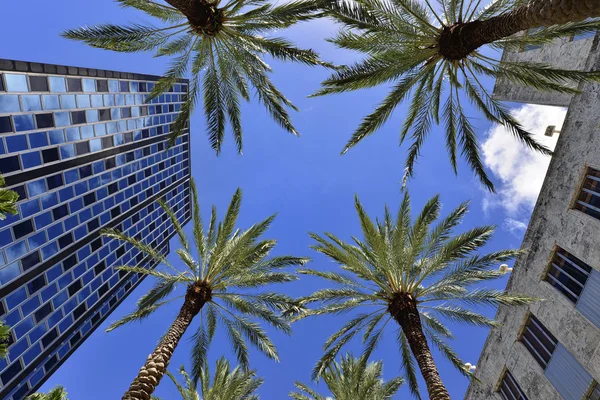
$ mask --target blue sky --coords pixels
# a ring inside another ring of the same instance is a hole
[[[383,129],[344,156],[338,154],[360,120],[385,96],[386,88],[313,99],[307,98],[329,74],[325,69],[273,62],[274,82],[301,110],[292,117],[302,137],[296,138],[280,130],[258,103],[244,104],[242,118],[245,136],[244,156],[236,155],[231,136],[227,136],[222,155],[215,157],[206,138],[202,111],[198,109],[191,120],[192,172],[199,189],[203,216],[214,203],[222,214],[237,186],[245,190],[239,227],[245,227],[278,212],[273,228],[264,236],[280,240],[274,253],[313,257],[312,268],[330,269],[335,267],[330,261],[310,250],[308,232],[332,232],[345,239],[361,233],[353,204],[353,194],[358,194],[371,216],[381,215],[385,203],[393,209],[398,206],[406,145],[398,147],[398,137],[405,107],[400,107]],[[446,213],[465,200],[471,199],[471,210],[460,229],[466,229],[483,224],[495,224],[500,227],[486,251],[518,246],[549,159],[533,158],[509,140],[501,129],[492,130],[487,141],[486,160],[493,170],[501,194],[494,196],[488,195],[461,161],[459,178],[454,176],[446,157],[442,132],[436,128],[424,147],[415,176],[408,184],[415,209],[419,209],[428,198],[440,192]],[[3,22],[0,26],[3,58],[161,75],[169,60],[152,58],[150,53],[125,54],[104,51],[60,38],[60,31],[86,24],[150,21],[140,12],[120,9],[112,0],[81,1],[65,0],[57,2],[22,0],[2,4]],[[150,278],[143,282],[45,384],[42,392],[56,385],[65,386],[72,400],[116,399],[120,397],[175,316],[180,305],[175,303],[157,313],[143,324],[130,325],[107,334],[103,331],[110,323],[133,309],[134,302],[154,283]],[[253,351],[251,361],[265,381],[259,392],[263,399],[284,399],[296,380],[309,382],[310,371],[321,354],[322,343],[350,316],[309,319],[296,323],[291,337],[271,332],[282,361],[278,364]],[[283,33],[301,46],[316,49],[325,59],[340,63],[352,62],[356,55],[338,50],[323,40],[337,29],[329,20],[301,24]],[[487,334],[487,329],[451,326],[458,339],[453,342],[454,348],[466,362],[476,363]],[[400,359],[392,329],[372,358],[384,360],[384,373],[387,378],[400,374]],[[434,353],[441,375],[453,398],[461,398],[469,383],[438,354]],[[302,277],[299,281],[277,289],[296,296],[302,295],[324,286],[318,280]],[[172,370],[189,363],[189,334],[180,344],[171,363]],[[210,353],[211,362],[222,355],[231,356],[227,343],[217,336]],[[155,393],[164,399],[178,399],[175,388],[168,380],[164,380]],[[537,113],[531,123],[537,126],[545,123],[550,114],[537,108],[523,111],[524,117]],[[473,120],[483,142],[490,125],[480,117]],[[360,343],[352,343],[348,350],[360,353]],[[524,159],[529,161],[526,175],[519,167]],[[408,389],[403,387],[398,398],[409,398]],[[494,284],[499,288],[506,286],[505,277]]]

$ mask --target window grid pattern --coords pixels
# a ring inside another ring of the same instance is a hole
[[[4,363],[9,365],[4,369],[10,372],[23,369],[36,360],[42,351],[52,345],[56,339],[78,321],[82,314],[94,305],[102,295],[115,286],[122,285],[119,281],[124,274],[114,270],[113,266],[126,265],[134,259],[136,263],[142,261],[143,255],[130,245],[120,243],[115,239],[102,238],[103,246],[91,254],[86,261],[71,269],[41,292],[40,298],[51,308],[40,321],[36,321],[33,314],[20,317],[17,309],[5,317],[8,323],[16,321],[20,318],[21,322],[13,326],[13,336],[16,340],[8,349],[8,356]],[[147,216],[133,224],[134,216],[121,223],[117,228],[128,235],[135,236],[147,244],[156,245],[175,231],[165,212],[153,202],[146,209]],[[170,193],[166,196],[168,204],[175,210],[176,218],[181,222],[190,217],[188,187],[183,185],[174,190],[177,194]],[[0,378],[5,386],[17,377],[13,372],[8,374],[0,373]],[[91,248],[83,249],[89,252]],[[75,290],[71,290],[76,283]],[[122,258],[117,256],[123,254]]]
[[[592,168],[589,168],[586,174],[585,180],[577,199],[574,208],[587,214],[597,219],[600,219],[600,171]]]
[[[93,315],[80,323],[81,327],[69,335],[64,342],[45,359],[49,360],[32,371],[10,394],[6,399],[21,400],[20,396],[10,397],[12,395],[17,394],[21,391],[25,392],[24,387],[29,391],[39,383],[43,376],[50,374],[55,368],[59,361],[67,357],[70,353],[94,327],[100,324],[101,320],[109,314],[116,303],[125,297],[134,288],[136,283],[143,277],[139,274],[129,274],[121,281],[120,288],[112,295],[100,300],[101,306]],[[161,216],[162,223],[155,231],[152,242],[161,253],[166,255],[168,251],[168,239],[175,233],[173,225],[165,218],[166,214],[162,211]],[[177,219],[181,223],[190,217],[189,198],[178,203]],[[119,261],[119,264],[124,263],[126,259],[141,259],[140,254],[136,249],[131,248],[123,257],[123,261]],[[143,268],[154,268],[155,264],[151,263],[144,263]],[[183,212],[184,204],[188,205],[187,211]],[[65,331],[73,323],[65,324]],[[58,324],[59,330],[63,322]],[[39,347],[35,346],[35,350],[39,351]],[[158,211],[163,209],[156,207]],[[69,318],[64,320],[70,322]]]
[[[0,172],[7,175],[28,169],[103,150],[123,142],[123,132],[146,128],[173,122],[187,95],[187,84],[175,84],[172,92],[163,94],[144,104],[155,83],[85,78],[66,78],[67,83],[70,79],[79,79],[83,84],[82,92],[70,91],[71,87],[64,84],[65,78],[6,73],[0,75],[8,92],[0,97],[0,163]],[[102,95],[98,82],[106,82],[112,92]],[[47,82],[41,86],[31,78],[39,78]],[[60,84],[51,85],[54,80],[62,80]],[[42,94],[54,89],[53,94]],[[77,89],[82,85],[76,85],[73,89]],[[59,111],[49,113],[50,109]],[[5,158],[2,154],[11,154]]]
[[[136,285],[141,276],[114,271],[114,266],[135,262],[153,268],[132,246],[99,236],[99,229],[112,226],[168,253],[168,239],[175,233],[168,216],[152,199],[160,193],[175,211],[176,217],[181,224],[191,219],[189,188],[189,132],[178,139],[173,147],[167,148],[167,136],[187,95],[187,83],[177,83],[169,90],[146,104],[147,95],[154,88],[153,77],[136,75],[137,79],[125,79],[125,73],[118,79],[2,71],[0,75],[0,173],[6,176],[11,188],[19,193],[18,214],[0,221],[0,286],[5,294],[0,300],[0,318],[13,328],[7,357],[0,361],[0,397],[12,400],[21,400],[35,390]]]
[[[546,368],[557,345],[557,340],[541,323],[533,314],[531,314],[521,335],[520,340],[543,369]]]
[[[507,370],[502,380],[499,390],[500,396],[505,400],[528,400],[527,396],[523,392],[514,378],[511,373]]]
[[[591,272],[592,268],[581,260],[562,249],[558,248],[555,253],[550,265],[550,267],[546,275],[545,280],[553,286],[575,304],[580,296]]]
[[[47,192],[46,178],[27,183],[24,187],[31,196],[18,202],[20,214],[11,219],[6,228],[1,228],[9,218],[0,223],[0,236],[5,238],[2,243],[7,243],[0,252],[0,284],[6,284],[17,277],[23,272],[32,268],[51,257],[68,243],[63,238],[71,232],[72,240],[77,241],[106,223],[115,215],[124,212],[159,191],[161,185],[165,186],[181,178],[188,172],[189,162],[184,159],[188,144],[181,143],[166,151],[159,152],[158,148],[166,148],[166,141],[116,156],[114,164],[122,166],[104,173],[107,160],[102,160],[67,171],[59,175],[62,182],[74,182],[71,186],[56,186],[55,190]],[[24,225],[31,226],[26,233],[19,227]],[[84,180],[80,179],[85,175],[91,178]],[[125,162],[131,158],[130,164]]]

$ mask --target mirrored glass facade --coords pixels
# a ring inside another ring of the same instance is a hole
[[[166,254],[169,250],[168,242],[175,232],[168,217],[156,202],[156,198],[165,198],[182,224],[190,219],[189,179],[190,175],[189,132],[179,138],[174,146],[167,148],[168,133],[187,94],[187,81],[183,81],[147,104],[146,99],[158,77],[136,74],[0,60],[0,172],[4,175],[9,188],[19,193],[18,214],[0,221],[0,319],[12,327],[8,357],[0,360],[0,399],[20,400],[35,391],[136,286],[143,277],[114,270],[114,266],[134,263],[147,268],[155,267],[140,253],[130,246],[99,236],[101,228],[111,227],[159,248]]]

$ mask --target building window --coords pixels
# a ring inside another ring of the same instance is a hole
[[[573,302],[576,303],[580,296],[591,272],[592,268],[582,261],[560,248],[558,248],[555,253],[546,276],[545,280],[562,293]]]
[[[585,399],[586,400],[600,400],[600,385],[596,382],[594,382],[592,387],[588,395]]]
[[[555,349],[557,344],[557,340],[541,323],[535,316],[531,314],[519,339],[529,351],[534,358],[543,369],[546,368]]]
[[[528,400],[527,396],[523,392],[510,372],[507,370],[504,375],[499,390],[498,390],[501,396],[504,400]]]
[[[600,219],[600,171],[596,170],[592,168],[588,168],[583,185],[577,198],[574,208],[587,214],[597,219]]]

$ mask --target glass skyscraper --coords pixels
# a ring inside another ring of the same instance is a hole
[[[175,233],[171,222],[155,200],[164,197],[182,224],[191,218],[189,188],[190,170],[189,131],[179,138],[173,147],[167,148],[167,136],[188,91],[188,82],[182,80],[167,92],[146,104],[145,100],[158,77],[137,74],[6,60],[0,60],[0,172],[5,176],[7,187],[19,193],[18,214],[0,222],[0,319],[12,328],[7,359],[0,359],[0,399],[20,400],[37,389],[99,325],[140,282],[142,276],[113,270],[116,265],[136,265],[153,269],[151,262],[131,246],[100,236],[100,229],[108,227],[114,228],[169,253],[168,241]]]

